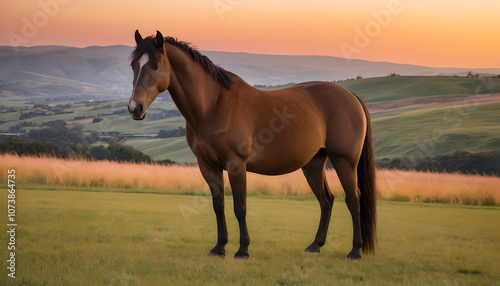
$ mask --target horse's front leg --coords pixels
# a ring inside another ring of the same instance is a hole
[[[204,178],[209,186],[212,196],[213,202],[213,208],[216,215],[218,237],[216,246],[209,252],[208,256],[218,256],[225,257],[225,246],[228,241],[228,236],[225,217],[224,210],[224,188],[223,175],[222,170],[218,170],[207,166],[203,163],[199,161],[198,164],[201,172]]]
[[[248,247],[250,243],[250,239],[248,233],[246,219],[246,198],[247,194],[246,177],[246,164],[238,160],[234,160],[229,163],[227,168],[228,176],[232,191],[234,203],[234,211],[239,224],[240,234],[240,247],[236,254],[235,253],[234,259],[238,259],[245,260],[249,257],[248,251]]]

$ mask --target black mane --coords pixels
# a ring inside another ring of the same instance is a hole
[[[165,37],[164,42],[174,46],[186,53],[193,61],[201,65],[202,68],[213,77],[216,81],[227,89],[230,89],[232,82],[231,73],[220,67],[215,65],[209,58],[203,55],[197,50],[191,47],[189,43],[183,41],[179,41],[172,37]],[[150,58],[158,58],[162,51],[160,48],[158,48],[153,37],[150,36],[143,39],[143,40],[134,50],[131,55],[132,60],[131,61],[132,65],[138,60],[142,54],[147,53]]]

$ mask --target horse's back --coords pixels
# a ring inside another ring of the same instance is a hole
[[[341,114],[346,113],[344,111],[351,113],[354,112],[356,116],[364,115],[363,109],[357,97],[351,92],[338,84],[327,82],[313,81],[311,82],[306,82],[294,85],[289,89],[300,89],[305,91],[304,95],[312,98],[317,104],[320,110],[327,114],[335,114],[333,113]]]

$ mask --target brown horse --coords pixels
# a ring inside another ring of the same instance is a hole
[[[179,110],[186,120],[186,138],[191,149],[196,156],[201,173],[210,187],[217,224],[218,241],[215,247],[209,252],[210,256],[224,256],[228,238],[224,210],[223,170],[227,170],[234,201],[234,211],[240,227],[240,247],[234,258],[247,260],[250,241],[246,222],[246,171],[269,175],[285,174],[301,168],[309,185],[319,201],[321,210],[320,223],[314,242],[306,248],[305,252],[318,252],[325,242],[334,200],[325,177],[325,165],[328,157],[332,161],[346,195],[345,200],[352,217],[353,227],[353,248],[347,257],[351,259],[361,259],[360,248],[365,252],[374,252],[376,225],[376,204],[374,154],[369,114],[364,103],[352,93],[336,84],[323,82],[305,82],[285,89],[266,91],[256,89],[236,75],[217,66],[186,43],[170,37],[164,38],[161,33],[144,38],[136,30],[135,39],[137,45],[131,56],[131,65],[134,72],[133,91],[128,108],[133,119],[141,120],[145,117],[146,111],[157,95],[167,89]]]

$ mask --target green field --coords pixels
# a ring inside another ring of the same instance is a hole
[[[124,144],[131,146],[136,149],[140,150],[156,160],[164,160],[168,159],[172,160],[176,162],[181,162],[193,164],[197,162],[196,158],[189,147],[185,138],[186,137],[176,137],[172,138],[152,139],[147,139],[127,140]]]
[[[491,152],[499,155],[500,137],[500,112],[500,103],[481,103],[451,107],[447,107],[401,112],[386,112],[374,115],[372,121],[377,159],[386,158],[394,158],[412,155],[416,156],[427,157],[451,153],[458,150],[464,150],[472,152]],[[401,136],[405,133],[409,136]]]
[[[209,197],[147,194],[97,192],[24,190],[18,186],[16,209],[17,213],[16,254],[17,267],[15,280],[8,277],[6,267],[0,269],[0,285],[280,285],[493,285],[500,281],[500,246],[498,242],[500,235],[500,207],[464,207],[452,205],[404,203],[379,201],[378,232],[378,248],[375,256],[366,256],[360,261],[348,261],[345,257],[350,248],[352,230],[349,213],[344,203],[339,200],[335,204],[327,242],[319,255],[303,254],[303,249],[313,240],[319,217],[319,206],[315,200],[291,200],[250,197],[248,201],[248,224],[251,240],[249,261],[233,261],[232,256],[238,248],[237,223],[232,212],[231,196],[226,199],[229,240],[226,259],[205,257],[216,240],[215,219]],[[5,267],[7,234],[4,230],[0,235],[2,246],[0,252]],[[0,205],[0,213],[7,214],[5,198]],[[3,188],[0,196],[6,198],[8,192]]]
[[[429,76],[396,76],[392,77],[379,77],[354,80],[341,81],[336,83],[360,96],[367,104],[379,103],[380,102],[410,98],[433,96],[462,95],[470,95],[500,92],[500,78],[473,78],[451,77]],[[295,83],[285,84],[286,85],[263,87],[262,89],[267,90],[271,90],[288,87]]]
[[[338,84],[357,94],[368,104],[392,100],[398,100],[407,98],[433,96],[440,95],[444,96],[449,95],[470,95],[500,92],[500,78],[487,79],[483,78],[438,77],[416,76],[399,76],[395,77],[382,77],[340,82]]]
[[[32,122],[36,124],[41,124],[50,121],[57,120],[72,121],[76,117],[86,116],[87,118],[96,117],[100,114],[106,114],[103,121],[96,123],[92,123],[85,125],[85,130],[92,130],[102,132],[118,132],[128,134],[158,133],[160,129],[169,130],[185,126],[185,120],[181,117],[175,117],[158,120],[152,120],[136,121],[132,120],[127,112],[121,114],[109,115],[116,111],[127,111],[127,100],[121,101],[112,101],[96,102],[92,105],[84,102],[71,102],[72,106],[68,111],[73,113],[52,115],[50,116],[40,116],[22,120],[24,122]],[[2,113],[0,123],[0,131],[5,132],[9,127],[18,123],[15,119],[19,118],[21,112]],[[175,105],[170,101],[157,102],[150,108],[148,112],[153,113],[158,113],[162,110],[169,110],[176,109]],[[19,107],[4,99],[0,99],[0,105],[12,107]]]

